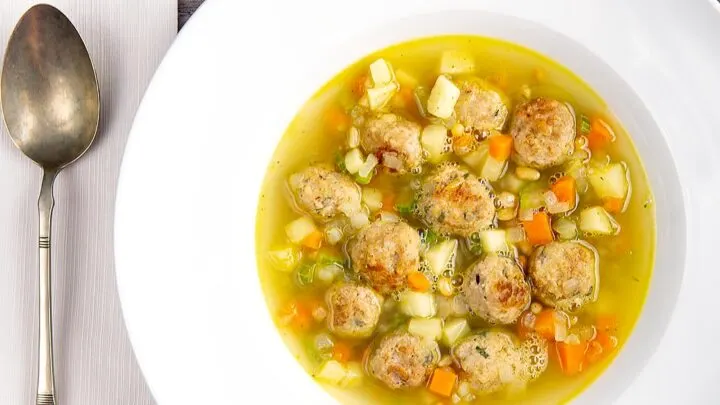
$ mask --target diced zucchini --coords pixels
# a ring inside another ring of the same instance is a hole
[[[483,141],[478,144],[476,148],[472,152],[468,153],[461,157],[461,158],[468,166],[477,171],[481,171],[484,163],[489,155],[489,146],[487,141]]]
[[[407,72],[401,69],[395,69],[395,75],[396,79],[400,86],[404,88],[415,89],[418,85],[418,80]]]
[[[500,184],[501,188],[508,191],[516,194],[520,192],[520,191],[526,184],[524,180],[520,179],[513,173],[509,172],[504,175],[502,179]]]
[[[420,318],[413,318],[409,321],[408,328],[408,332],[414,335],[430,340],[438,340],[441,338],[443,329],[442,326],[442,320],[439,318],[432,318],[428,319]]]
[[[481,169],[480,176],[494,182],[500,179],[504,173],[507,163],[506,161],[500,161],[488,155],[485,160],[483,164]]]
[[[470,332],[470,328],[468,322],[465,318],[459,318],[455,319],[451,319],[446,321],[442,332],[442,337],[441,341],[448,347],[452,347],[458,340],[466,335]]]
[[[367,187],[363,187],[362,192],[362,200],[371,212],[373,212],[381,209],[383,204],[382,205],[383,196],[381,191],[375,188]]]
[[[361,384],[363,379],[364,371],[362,365],[358,362],[349,362],[346,367],[346,373],[345,377],[340,384],[344,388],[351,387],[355,387]]]
[[[506,230],[497,229],[493,229],[480,232],[480,241],[483,252],[487,253],[492,252],[505,252],[509,250],[507,242],[506,234]]]
[[[356,174],[364,163],[364,159],[361,152],[358,148],[354,148],[347,152],[344,159],[344,166],[347,171],[351,174]]]
[[[450,117],[453,113],[455,105],[460,95],[460,91],[454,83],[445,76],[441,75],[437,79],[435,84],[432,89],[429,97],[427,103],[428,112],[433,115],[439,118],[446,119]]]
[[[370,64],[369,68],[374,87],[380,87],[388,84],[394,82],[395,76],[392,67],[388,62],[381,58],[377,60]]]
[[[524,211],[535,210],[542,208],[545,204],[544,200],[544,195],[545,189],[537,183],[531,183],[524,187],[520,192],[520,198],[519,207],[520,211]]]
[[[612,163],[603,167],[594,166],[589,169],[588,179],[596,194],[601,198],[614,198],[625,199],[629,189],[629,178],[626,166],[622,163]]]
[[[577,238],[577,225],[571,219],[563,217],[556,220],[552,222],[552,227],[558,235],[560,239],[565,240],[571,240]]]
[[[318,372],[315,376],[319,381],[326,383],[335,385],[339,385],[347,376],[347,371],[345,367],[339,362],[335,360],[328,360],[323,364]]]
[[[297,219],[293,221],[286,225],[285,230],[286,234],[291,242],[295,244],[300,244],[306,238],[311,234],[317,231],[317,228],[314,223],[313,220],[308,217],[304,216]]]
[[[408,291],[403,292],[400,298],[400,311],[404,314],[413,317],[429,318],[434,316],[437,312],[437,308],[434,295],[431,293],[423,293],[408,290]]]
[[[446,270],[454,268],[454,260],[458,244],[457,240],[453,239],[449,239],[428,248],[424,255],[425,260],[431,272],[438,276],[442,275]]]
[[[323,248],[318,251],[317,256],[316,262],[322,265],[333,264],[338,264],[342,265],[344,261],[343,256],[332,249]]]
[[[431,163],[436,164],[446,159],[450,151],[447,144],[448,139],[447,132],[447,128],[441,125],[432,124],[425,127],[422,132],[421,137],[421,143],[423,148],[428,154],[427,160]]]
[[[611,215],[605,211],[604,207],[597,206],[584,209],[580,214],[580,222],[579,226],[581,231],[594,236],[603,235],[615,235],[619,230],[619,225]]]
[[[450,75],[471,73],[475,71],[475,61],[473,56],[468,52],[457,50],[450,50],[443,52],[441,57],[440,68],[440,74],[450,74]]]
[[[398,90],[399,88],[397,84],[391,82],[391,83],[378,87],[371,88],[367,90],[368,101],[370,109],[373,111],[377,111],[383,109],[392,98]]]
[[[295,247],[289,246],[285,248],[270,251],[268,255],[272,266],[277,270],[288,273],[293,271],[296,268],[302,257],[302,252]]]

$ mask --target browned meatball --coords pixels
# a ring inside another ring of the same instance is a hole
[[[327,319],[328,329],[336,335],[348,338],[362,338],[369,337],[374,331],[379,319],[381,311],[381,298],[370,288],[363,286],[351,284],[339,284],[328,289],[325,296],[329,312]]]
[[[359,186],[348,177],[321,165],[314,165],[290,176],[289,184],[295,198],[296,204],[302,209],[320,220],[328,220],[341,214],[350,215],[361,211],[361,194]]]
[[[472,391],[478,394],[490,394],[518,381],[527,381],[527,370],[521,351],[515,343],[513,338],[509,333],[494,331],[485,331],[469,336],[455,345],[451,351],[456,365],[464,371],[463,379],[469,383]]]
[[[446,164],[440,166],[424,180],[421,189],[418,194],[417,209],[417,216],[434,230],[443,234],[451,234],[468,237],[474,233],[488,228],[493,224],[496,210],[491,189],[487,183],[482,181],[465,169],[453,164]]]
[[[421,125],[407,120],[397,115],[388,113],[372,117],[367,120],[361,134],[360,142],[365,151],[376,155],[382,165],[397,173],[418,172],[422,164],[422,148],[420,142]]]
[[[518,105],[515,111],[510,130],[513,140],[514,153],[513,158],[518,164],[535,168],[542,169],[562,164],[574,152],[574,141],[576,132],[574,112],[569,105],[553,99],[545,98],[536,98]]]
[[[396,222],[377,220],[360,231],[350,247],[350,253],[354,271],[358,273],[365,279],[378,291],[384,294],[403,289],[406,285],[407,276],[410,272],[418,270],[420,263],[420,238],[418,232],[405,222]]]
[[[472,264],[467,272],[462,286],[462,290],[471,311],[482,318],[491,323],[508,324],[513,323],[530,304],[531,298],[531,289],[525,278],[522,270],[512,258],[490,254]]]
[[[369,356],[367,366],[369,373],[392,389],[419,387],[425,384],[439,360],[439,347],[435,341],[422,339],[407,332],[396,332],[382,338]]]
[[[576,311],[585,304],[594,300],[597,294],[597,289],[599,285],[598,272],[598,259],[596,251],[588,243],[571,241],[569,242],[555,242],[539,247],[533,252],[529,266],[529,274],[535,296],[545,304],[566,311]]]
[[[508,109],[500,93],[492,88],[486,83],[477,79],[463,80],[458,83],[461,93],[455,105],[456,120],[463,125],[466,131],[476,133],[481,133],[491,130],[502,130],[505,124],[508,114]]]

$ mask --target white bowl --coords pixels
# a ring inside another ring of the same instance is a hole
[[[579,37],[601,26],[592,20],[562,25],[578,12],[597,12],[605,19],[611,14],[595,3],[581,6],[572,1],[528,2],[454,1],[383,2],[370,0],[361,9],[345,12],[342,5],[299,2],[283,5],[283,12],[274,12],[269,4],[238,5],[219,1],[203,6],[165,59],[138,112],[126,154],[120,183],[116,222],[116,254],[119,288],[130,336],[147,379],[160,404],[245,404],[249,395],[262,403],[333,403],[332,399],[307,375],[284,346],[266,308],[257,276],[254,243],[255,217],[261,183],[273,151],[289,121],[311,94],[341,69],[374,50],[412,38],[450,33],[473,34],[503,38],[544,53],[581,76],[600,94],[632,136],[646,168],[655,198],[658,228],[655,270],[646,304],[636,328],[615,361],[596,382],[576,399],[581,403],[610,403],[633,382],[655,350],[669,323],[681,287],[686,261],[686,221],[683,195],[690,201],[688,176],[681,182],[666,140],[676,147],[678,134],[663,133],[636,92],[654,83],[635,78],[635,90],[611,67],[581,44],[543,25],[510,15],[531,16]],[[685,149],[676,148],[683,162],[691,161]],[[650,101],[659,97],[646,91]]]

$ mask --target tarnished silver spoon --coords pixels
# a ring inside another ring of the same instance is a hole
[[[39,212],[39,366],[37,396],[37,405],[56,405],[53,363],[51,288],[51,230],[54,181],[59,172],[84,154],[94,140],[99,122],[100,106],[98,83],[88,52],[77,30],[63,13],[50,5],[37,5],[28,10],[21,18],[10,37],[0,79],[0,103],[9,134],[16,146],[44,170],[38,205]]]

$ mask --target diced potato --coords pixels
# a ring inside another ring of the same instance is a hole
[[[473,169],[478,170],[481,168],[483,163],[488,155],[487,148],[477,148],[477,149],[463,156],[462,157],[463,162]]]
[[[470,332],[470,328],[468,322],[465,318],[460,318],[456,319],[446,320],[442,333],[442,337],[441,341],[448,347],[452,347],[458,340],[466,335]]]
[[[450,50],[443,52],[441,57],[440,68],[440,74],[450,74],[450,75],[471,73],[475,71],[475,61],[473,56],[468,52],[457,50]]]
[[[435,164],[440,163],[448,157],[450,150],[447,144],[448,139],[447,132],[447,128],[441,125],[432,124],[425,127],[422,132],[421,137],[421,142],[423,149],[428,153],[428,162]]]
[[[610,214],[606,212],[604,208],[599,206],[595,206],[584,209],[580,214],[580,230],[586,233],[594,235],[615,235],[619,231],[620,226]]]
[[[371,212],[373,212],[381,209],[383,205],[382,203],[383,197],[382,192],[375,188],[367,187],[362,188],[362,200]]]
[[[453,239],[449,239],[438,244],[428,249],[424,255],[425,260],[429,268],[432,273],[439,276],[446,270],[454,268],[454,259],[458,244],[457,240]]]
[[[397,81],[401,87],[406,88],[413,89],[417,87],[419,83],[418,80],[407,72],[401,69],[397,69],[395,72],[395,76]]]
[[[354,148],[346,153],[344,161],[346,170],[351,174],[357,173],[364,163],[364,159],[361,152],[358,148]]]
[[[293,271],[296,268],[302,257],[302,252],[296,247],[289,246],[285,248],[274,250],[269,252],[269,258],[272,265],[277,270],[288,273]]]
[[[506,231],[501,229],[494,229],[480,232],[480,241],[483,252],[487,253],[492,252],[505,252],[509,250],[507,242]]]
[[[363,379],[364,371],[362,365],[358,362],[349,362],[346,367],[346,373],[345,377],[340,384],[344,388],[350,387],[354,387],[359,386]]]
[[[300,244],[306,238],[311,234],[317,231],[317,228],[312,219],[308,217],[301,217],[286,225],[285,230],[289,240],[295,244]]]
[[[485,161],[482,166],[480,176],[489,180],[490,181],[496,181],[500,179],[504,173],[507,163],[506,161],[500,161],[488,155]]]
[[[381,87],[393,82],[395,78],[392,67],[388,62],[381,58],[375,61],[371,64],[369,68],[374,87]]]
[[[409,321],[408,328],[408,332],[414,335],[430,340],[439,340],[442,335],[442,320],[439,318],[432,318],[428,319],[420,318],[414,318]]]
[[[513,193],[519,193],[521,189],[526,185],[525,181],[521,179],[511,172],[504,174],[500,184],[501,188]]]
[[[319,381],[326,383],[335,385],[339,385],[347,376],[347,369],[339,362],[335,360],[327,360],[321,367],[319,371],[315,376]]]
[[[577,225],[570,219],[562,217],[552,222],[552,226],[555,231],[561,239],[566,240],[571,240],[576,238],[577,234]]]
[[[596,194],[601,198],[605,198],[609,197],[614,198],[625,199],[629,189],[629,177],[625,165],[621,163],[612,163],[602,167],[592,166],[589,171],[588,179]]]
[[[403,292],[400,298],[400,311],[406,315],[414,317],[429,318],[434,316],[437,311],[437,307],[433,293],[423,293],[408,290],[408,291]]]
[[[459,88],[445,76],[441,75],[437,79],[435,84],[432,89],[429,97],[427,103],[428,112],[436,117],[444,119],[448,118],[453,114],[454,108],[460,94]]]
[[[392,82],[385,85],[368,89],[367,92],[369,106],[372,111],[377,111],[383,109],[392,98],[398,90],[399,88],[397,84]]]

